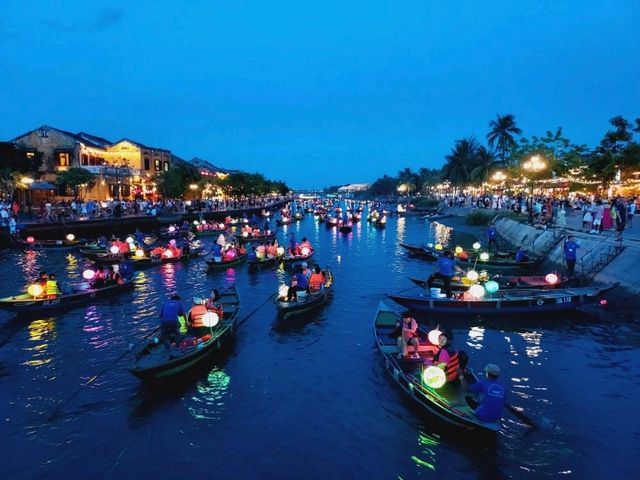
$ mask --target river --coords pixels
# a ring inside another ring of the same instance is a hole
[[[349,235],[329,230],[309,216],[303,221],[278,231],[281,240],[290,231],[309,238],[316,247],[315,261],[331,267],[336,278],[332,301],[310,321],[285,330],[275,328],[276,313],[273,303],[267,303],[241,325],[229,353],[179,383],[161,388],[148,388],[128,372],[134,359],[124,353],[157,325],[159,304],[170,294],[179,293],[184,300],[236,282],[242,298],[242,319],[263,303],[289,275],[283,271],[248,272],[247,266],[209,274],[201,260],[140,271],[133,291],[52,317],[25,320],[3,312],[0,317],[0,406],[3,442],[0,465],[3,478],[168,478],[269,479],[434,478],[635,478],[640,462],[637,456],[640,424],[634,408],[640,403],[640,329],[635,322],[618,322],[614,304],[604,316],[593,317],[579,312],[569,318],[507,319],[493,325],[474,318],[452,325],[455,346],[468,352],[476,371],[489,362],[500,364],[511,404],[521,407],[540,426],[532,432],[505,410],[501,431],[493,440],[454,431],[415,408],[396,388],[384,370],[372,336],[372,318],[385,293],[410,288],[409,276],[426,276],[432,265],[406,256],[398,242],[421,243],[435,238],[453,245],[450,228],[413,217],[391,219],[384,231],[360,222]],[[6,251],[0,259],[0,296],[15,294],[42,269],[55,272],[63,285],[79,282],[87,261],[76,252]],[[457,232],[465,227],[457,220],[447,221]],[[100,374],[86,389],[80,386]]]

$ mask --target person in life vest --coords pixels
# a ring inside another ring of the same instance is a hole
[[[445,333],[441,333],[438,339],[438,349],[432,359],[425,360],[425,364],[430,364],[441,368],[445,371],[448,382],[454,381],[459,378],[458,372],[460,367],[459,356],[450,343],[449,336]]]
[[[180,345],[181,339],[179,317],[185,315],[184,309],[179,295],[172,295],[170,299],[166,300],[162,306],[160,314],[160,339],[165,346],[166,350],[170,350],[170,338],[173,337],[176,345]]]
[[[326,279],[319,265],[316,265],[314,272],[309,279],[309,290],[312,292],[317,292],[321,291],[324,287],[326,283]]]
[[[57,298],[60,292],[59,286],[56,280],[55,274],[49,272],[48,277],[46,284],[46,288],[45,290],[47,298]]]
[[[306,237],[303,237],[301,242],[300,247],[301,253],[303,249],[306,248],[311,252],[313,249],[313,248],[311,244],[307,239]]]
[[[95,274],[93,278],[92,285],[93,288],[101,288],[105,286],[107,275],[102,265],[99,265],[96,269]]]
[[[277,246],[275,241],[269,244],[267,248],[267,256],[268,258],[272,258],[277,257]]]
[[[42,288],[42,292],[46,292],[46,285],[48,278],[47,272],[45,271],[41,271],[39,275],[38,282]]]
[[[463,375],[461,378],[466,385],[467,391],[481,395],[480,403],[470,396],[466,396],[467,403],[479,420],[486,422],[494,422],[500,420],[506,401],[506,390],[503,384],[498,380],[500,373],[499,365],[489,364],[484,368],[485,378],[473,383],[470,382],[475,381],[471,375]]]
[[[302,267],[297,267],[294,275],[291,281],[291,285],[288,290],[287,297],[287,302],[297,301],[297,293],[303,291],[305,292],[308,291],[308,282],[307,278],[302,271]]]
[[[405,311],[402,315],[401,323],[397,326],[399,331],[399,335],[397,339],[397,344],[399,352],[397,357],[401,359],[407,355],[407,348],[410,343],[414,348],[414,352],[411,358],[419,358],[419,342],[417,330],[418,330],[418,325],[415,319],[411,315],[409,311]]]
[[[204,327],[203,320],[203,316],[207,313],[207,309],[204,302],[201,298],[195,297],[193,300],[193,304],[187,316],[189,328],[193,331],[197,331]]]

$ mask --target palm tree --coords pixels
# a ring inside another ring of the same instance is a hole
[[[483,183],[487,181],[489,174],[496,164],[494,153],[483,146],[479,146],[475,160],[475,167],[470,172],[469,176],[471,181],[475,183]]]
[[[406,167],[398,173],[397,177],[399,186],[403,186],[403,193],[408,195],[415,191],[417,187],[418,183],[418,177],[410,168]]]
[[[479,147],[477,140],[473,136],[468,138],[457,140],[455,145],[450,154],[446,156],[446,162],[442,169],[443,178],[450,181],[452,185],[459,186],[469,182],[470,178],[470,172],[474,167]]]
[[[431,187],[432,187],[439,183],[441,179],[441,171],[438,169],[429,169],[422,166],[417,173],[418,178],[418,182],[417,184],[420,191],[425,192]]]
[[[487,135],[487,138],[489,146],[496,149],[502,162],[504,163],[509,155],[510,152],[516,145],[513,135],[520,135],[523,131],[517,127],[514,115],[510,114],[507,114],[503,116],[497,115],[497,119],[489,122],[490,131]]]

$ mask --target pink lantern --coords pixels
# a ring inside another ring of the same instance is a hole
[[[558,276],[554,273],[550,273],[545,276],[545,281],[550,285],[555,285],[557,282],[558,284]]]
[[[170,240],[169,244],[172,246],[175,246],[176,245],[176,241],[177,240],[174,239]]]
[[[95,277],[95,273],[93,270],[89,269],[83,271],[83,278],[87,280],[91,280]]]
[[[26,241],[28,241],[26,242],[31,244],[35,242],[35,238],[32,236],[28,236],[26,240]]]
[[[168,231],[171,233],[175,232],[176,228],[176,227],[172,225],[168,227]]]

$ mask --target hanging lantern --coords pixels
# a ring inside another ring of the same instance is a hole
[[[33,244],[35,242],[35,238],[32,236],[28,236],[26,240],[28,242],[26,243]]]
[[[485,262],[489,260],[489,254],[486,252],[482,252],[479,257],[481,261],[485,261]]]
[[[481,246],[480,242],[474,242],[472,246],[474,250],[478,250],[482,247]]]
[[[476,284],[472,285],[469,289],[471,296],[477,299],[479,299],[483,297],[485,293],[485,289],[482,285]]]
[[[95,276],[95,271],[91,270],[92,269],[88,269],[83,271],[83,278],[87,280],[92,280]]]
[[[116,255],[114,254],[118,254],[120,251],[119,247],[116,245],[114,245],[110,247],[110,253]]]
[[[279,297],[286,297],[288,293],[288,289],[287,285],[283,284],[282,283],[279,287],[278,292]]]
[[[70,234],[67,235],[66,238],[68,241],[73,242],[75,239],[75,235],[70,233]]]
[[[303,247],[301,250],[301,254],[304,256],[308,256],[311,252],[311,250],[307,247]]]
[[[442,244],[438,243],[436,244],[435,245],[435,250],[439,251],[443,250],[443,248]]]
[[[478,272],[474,270],[470,270],[467,274],[467,277],[470,281],[475,282],[478,280],[479,276]]]
[[[434,366],[429,366],[424,370],[423,375],[423,379],[426,385],[432,388],[437,389],[443,386],[446,382],[446,376],[445,372],[441,368]]]
[[[439,329],[435,328],[428,333],[428,338],[429,342],[433,345],[438,345],[439,343],[439,338],[442,332]]]
[[[135,255],[137,258],[141,258],[145,255],[143,250],[141,249],[139,249],[135,251]]]
[[[170,249],[166,249],[163,253],[163,256],[166,258],[171,258],[173,257],[173,253]]]
[[[30,296],[37,297],[43,294],[43,287],[39,284],[33,284],[29,286],[27,290]]]
[[[279,246],[276,251],[277,252],[277,256],[281,256],[284,255],[285,251],[283,247]]]
[[[461,248],[463,247],[457,246],[455,251],[456,253],[456,255],[460,255],[460,254],[465,251]]]
[[[489,294],[493,294],[497,292],[499,289],[499,285],[496,281],[490,280],[484,284],[484,287]]]
[[[212,312],[206,312],[202,317],[202,322],[205,327],[213,327],[217,325],[219,321],[219,317],[216,313]]]
[[[197,226],[199,225],[199,221],[198,220],[194,220],[193,223],[193,225]]]
[[[558,283],[558,276],[554,273],[550,273],[546,275],[545,278],[546,283],[550,285],[554,285]]]
[[[132,236],[128,236],[126,239],[126,243],[129,244],[133,244],[135,241],[133,237]]]

